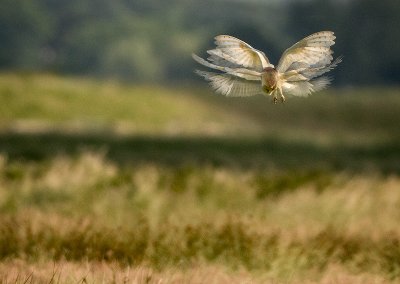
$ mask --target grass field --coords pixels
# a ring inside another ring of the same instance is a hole
[[[398,283],[400,279],[400,89],[335,89],[304,99],[290,98],[285,105],[273,105],[268,98],[228,99],[214,95],[206,89],[188,85],[179,87],[143,86],[46,75],[5,73],[0,75],[0,283]]]

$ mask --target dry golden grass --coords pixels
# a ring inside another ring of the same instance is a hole
[[[394,176],[335,173],[312,174],[310,179],[299,178],[294,185],[291,176],[270,175],[258,170],[244,171],[232,168],[201,167],[197,168],[171,168],[153,164],[134,167],[120,166],[107,159],[103,152],[82,152],[78,157],[58,156],[43,163],[10,163],[3,155],[0,171],[1,196],[0,255],[3,260],[3,279],[26,279],[33,270],[34,281],[41,282],[52,277],[52,267],[63,284],[86,278],[94,283],[114,278],[118,284],[128,277],[129,281],[141,283],[140,276],[147,272],[155,282],[177,283],[181,281],[199,283],[242,283],[247,281],[251,283],[296,283],[300,281],[306,283],[384,283],[398,280],[400,276],[400,231],[398,227],[400,212],[400,177]],[[291,189],[264,195],[257,194],[268,178],[275,187],[286,178]],[[59,273],[73,269],[74,265],[82,267],[70,278],[70,273]],[[16,267],[11,273],[5,273],[11,265]],[[260,185],[259,176],[265,178]]]
[[[161,271],[157,271],[148,266],[124,267],[114,263],[97,262],[84,262],[76,263],[63,261],[52,263],[36,263],[33,265],[17,259],[16,261],[0,264],[0,280],[4,283],[49,283],[53,280],[53,283],[256,283],[254,278],[246,272],[230,272],[222,267],[214,266],[200,265],[182,270],[172,268]]]
[[[267,275],[259,275],[255,276],[250,274],[246,271],[231,271],[220,265],[212,265],[198,264],[186,269],[171,268],[160,271],[147,266],[123,267],[115,263],[95,262],[68,262],[64,261],[54,262],[38,262],[33,264],[22,260],[14,260],[0,263],[0,281],[3,283],[139,283],[190,283],[197,284],[216,283],[220,284],[236,283],[240,284],[251,283],[292,283],[290,279],[282,282],[272,278]],[[332,265],[327,268],[323,277],[317,280],[301,280],[301,283],[310,284],[314,283],[329,284],[358,284],[391,283],[391,281],[386,280],[382,277],[369,273],[354,274],[336,265]],[[298,283],[299,280],[292,279],[294,283]]]

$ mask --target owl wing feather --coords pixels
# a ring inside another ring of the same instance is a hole
[[[223,74],[196,70],[197,74],[203,77],[210,82],[211,87],[217,92],[228,97],[244,97],[253,96],[258,94],[262,94],[262,90],[261,85],[258,80],[249,80],[230,74]]]
[[[317,78],[336,67],[342,60],[341,56],[332,62],[333,58],[332,56],[333,52],[330,48],[335,43],[334,41],[335,37],[333,32],[327,31],[323,31],[321,32],[315,33],[301,40],[286,50],[283,54],[277,66],[277,70],[281,73],[282,85],[282,89],[283,93],[298,96],[307,96],[314,92],[319,91],[327,87],[330,83],[331,79],[327,77],[323,77]]]
[[[321,77],[316,79],[315,79],[308,81],[309,80],[297,81],[287,81],[282,84],[282,90],[284,94],[288,94],[290,95],[302,97],[306,97],[310,95],[314,92],[316,92],[320,91],[324,89],[330,84],[331,80],[329,77]]]
[[[226,62],[231,63],[255,70],[261,72],[264,68],[269,67],[273,67],[266,55],[262,52],[254,48],[248,44],[243,41],[231,36],[225,35],[219,35],[215,37],[216,49],[210,50],[207,52],[212,56],[208,59],[220,65]]]
[[[268,58],[261,52],[252,48],[251,46],[242,41],[230,36],[216,36],[216,42],[217,48],[208,51],[209,56],[208,61],[192,53],[193,59],[202,65],[212,69],[220,71],[225,73],[219,73],[196,70],[197,74],[205,78],[216,92],[229,97],[244,97],[262,94],[262,90],[260,82],[261,78],[261,74],[258,70],[262,71],[264,65],[269,65]]]
[[[228,74],[242,78],[248,80],[256,81],[260,81],[261,79],[261,73],[256,71],[244,68],[239,67],[239,68],[226,67],[217,65],[209,62],[200,57],[195,54],[192,54],[192,58],[199,63],[207,67],[224,72],[228,73]]]
[[[329,31],[323,31],[321,32],[315,33],[303,39],[296,43],[285,51],[282,55],[280,60],[277,66],[277,70],[281,73],[294,69],[297,69],[299,65],[303,67],[316,68],[323,67],[331,63],[332,59],[332,50],[329,48],[335,43],[334,41],[335,37],[333,32]]]
[[[309,79],[313,79],[314,78],[322,75],[330,71],[336,67],[341,61],[342,63],[342,56],[340,56],[337,58],[331,63],[325,66],[319,67],[309,68],[305,68],[302,70],[298,70],[299,74],[300,73]]]

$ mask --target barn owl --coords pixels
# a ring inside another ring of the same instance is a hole
[[[195,54],[192,54],[193,59],[203,65],[220,72],[211,72],[196,70],[197,74],[205,78],[216,92],[229,97],[242,97],[260,94],[272,96],[274,104],[278,102],[278,96],[281,102],[285,102],[285,95],[301,96],[306,97],[312,93],[326,88],[330,83],[331,79],[322,75],[336,67],[341,61],[341,56],[333,61],[331,46],[335,43],[334,33],[330,31],[322,31],[313,34],[303,39],[284,51],[276,67],[270,63],[265,53],[234,37],[226,35],[219,35],[215,37],[216,48],[206,51],[210,56],[205,60]]]

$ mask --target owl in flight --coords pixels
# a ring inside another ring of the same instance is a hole
[[[273,102],[277,104],[279,96],[281,102],[285,102],[285,95],[301,96],[305,97],[314,92],[324,89],[331,81],[329,77],[321,76],[335,67],[341,62],[341,56],[333,61],[333,52],[330,48],[334,43],[335,37],[332,31],[323,31],[313,34],[303,39],[284,51],[276,67],[270,63],[266,55],[248,44],[234,37],[226,35],[215,36],[216,49],[206,51],[210,56],[205,60],[194,54],[192,56],[194,60],[205,66],[221,72],[211,72],[196,70],[196,73],[205,78],[216,92],[229,97],[238,97],[251,96],[259,94],[269,95],[273,97]]]

